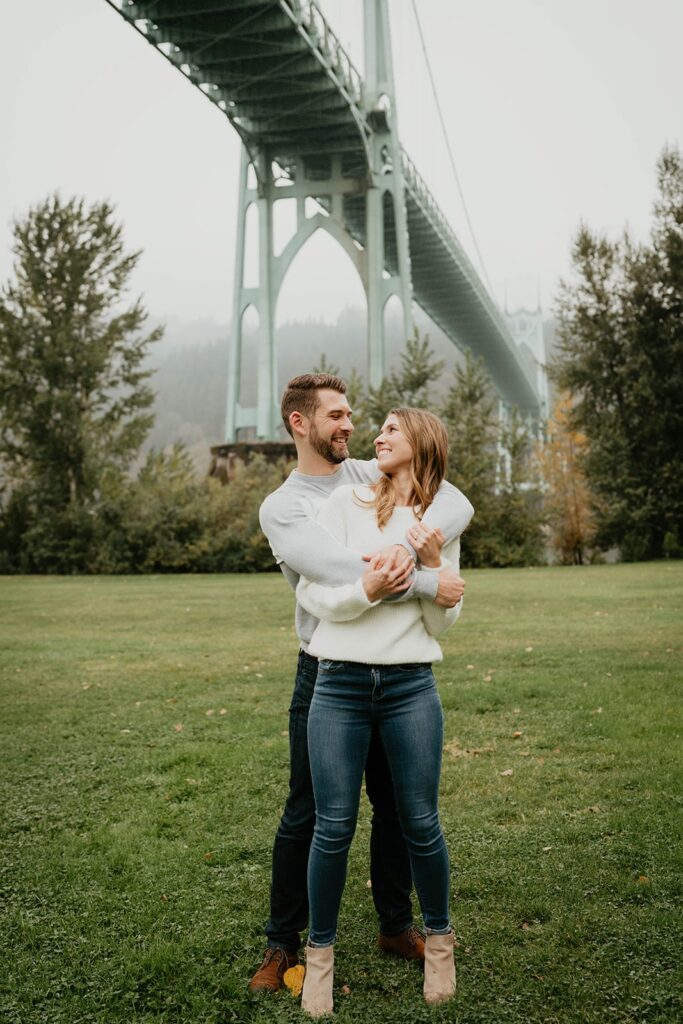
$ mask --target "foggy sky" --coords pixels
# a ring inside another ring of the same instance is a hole
[[[418,6],[461,183],[497,302],[535,305],[538,288],[546,311],[550,313],[559,275],[567,274],[570,241],[581,220],[615,237],[627,224],[637,239],[646,239],[655,187],[655,161],[665,142],[683,142],[683,5],[677,0],[473,0],[418,0]],[[102,0],[27,0],[2,7],[3,62],[0,71],[0,281],[11,273],[10,222],[52,191],[114,201],[129,246],[145,250],[133,283],[155,317],[169,316],[227,323],[230,318],[239,143],[225,116],[156,52]],[[400,137],[474,262],[478,264],[447,159],[409,0],[390,0]],[[364,305],[362,288],[346,256],[320,231],[308,244],[286,278],[276,320],[312,318],[334,321],[345,305]],[[362,0],[323,0],[321,6],[362,72]]]

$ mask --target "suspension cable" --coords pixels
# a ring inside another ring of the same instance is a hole
[[[437,111],[448,153],[453,174],[474,246],[490,293],[493,298],[493,291],[475,234],[458,175],[453,154],[440,103],[434,79],[417,8],[416,0],[412,0],[412,5],[433,94]]]

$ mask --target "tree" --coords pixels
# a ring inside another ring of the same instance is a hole
[[[595,528],[590,490],[581,465],[586,453],[586,437],[571,426],[571,400],[565,392],[557,398],[552,416],[547,425],[547,438],[537,446],[536,457],[545,488],[543,499],[544,510],[550,529],[550,541],[561,564],[583,564],[594,542]]]
[[[683,387],[683,158],[676,148],[666,148],[658,161],[658,190],[650,245],[636,245],[626,233],[618,243],[591,233],[584,225],[579,231],[573,246],[574,279],[562,284],[558,303],[560,352],[552,371],[557,384],[572,396],[571,426],[586,434],[585,473],[594,496],[598,544],[602,547],[618,545],[625,560],[680,554],[683,546],[683,408],[680,399]]]
[[[413,338],[406,341],[406,350],[401,354],[399,370],[394,370],[376,387],[366,387],[360,375],[354,370],[351,376],[347,393],[354,412],[355,429],[350,442],[350,451],[353,457],[370,459],[375,455],[373,441],[390,409],[403,406],[424,406],[429,404],[429,389],[442,373],[445,364],[443,360],[437,360],[430,346],[428,335],[421,339],[416,328]]]
[[[260,455],[254,456],[247,465],[238,464],[236,475],[225,485],[215,478],[197,479],[189,452],[179,443],[170,452],[149,452],[136,481],[106,480],[97,510],[95,525],[97,540],[89,569],[95,572],[118,573],[175,572],[224,572],[277,570],[268,542],[259,527],[258,508],[266,496],[280,485],[292,467],[284,458],[271,465]]]
[[[146,382],[151,371],[142,367],[149,345],[161,336],[161,328],[142,333],[147,316],[139,299],[123,306],[129,280],[141,253],[124,251],[122,227],[113,220],[113,209],[106,201],[87,207],[82,199],[63,201],[56,193],[30,210],[25,220],[14,222],[14,278],[0,290],[0,454],[9,491],[1,531],[5,542],[14,545],[5,555],[8,565],[43,571],[79,571],[87,565],[94,507],[105,476],[124,473],[151,426],[152,418],[146,411],[155,397]]]
[[[497,412],[498,401],[482,361],[476,359],[467,351],[464,365],[456,367],[454,381],[442,405],[441,414],[449,430],[449,479],[467,495],[475,509],[475,515],[462,540],[462,565],[476,567],[526,565],[541,562],[543,543],[538,493],[534,485],[530,456],[531,442],[528,427],[517,410],[512,409],[508,421],[500,421]]]
[[[463,565],[478,566],[487,564],[489,545],[487,539],[491,534],[495,513],[494,505],[497,480],[498,443],[498,430],[496,416],[497,401],[481,361],[476,361],[468,349],[464,365],[456,366],[454,380],[439,411],[449,431],[449,479],[468,496],[475,509],[475,515],[470,526],[463,536]]]
[[[533,445],[531,428],[517,408],[513,407],[500,426],[500,442],[501,456],[499,466],[499,476],[493,506],[495,513],[492,526],[488,564],[495,566],[521,566],[540,563],[543,559],[543,549],[544,543],[541,528],[543,520],[539,486],[532,457]]]

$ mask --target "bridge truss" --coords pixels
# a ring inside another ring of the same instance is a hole
[[[517,406],[532,419],[545,415],[545,375],[536,353],[518,345],[432,194],[399,142],[386,0],[365,0],[365,77],[358,72],[314,0],[106,0],[223,112],[243,140],[225,440],[233,442],[239,429],[255,427],[258,439],[275,439],[279,424],[275,322],[276,299],[290,264],[310,236],[319,229],[329,232],[348,253],[363,283],[368,307],[368,380],[379,385],[385,370],[384,305],[393,294],[402,302],[404,336],[411,337],[413,298],[455,344],[483,358],[503,403]],[[239,395],[245,311],[253,305],[259,317],[257,406],[242,407]],[[297,228],[280,255],[274,255],[273,212],[276,201],[296,199]],[[253,288],[244,285],[247,210],[253,203],[258,211],[258,284]]]

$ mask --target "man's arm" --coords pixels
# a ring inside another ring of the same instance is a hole
[[[471,520],[475,510],[464,494],[455,486],[443,480],[432,503],[422,519],[429,527],[442,529],[446,544],[460,536]],[[360,475],[365,477],[367,483],[375,483],[381,475],[377,460],[353,460],[354,466]],[[417,553],[407,539],[404,544],[415,558]]]
[[[260,525],[268,540],[276,560],[283,562],[298,574],[314,582],[332,586],[353,583],[360,579],[366,567],[360,553],[350,550],[325,527],[316,520],[299,500],[275,492],[267,497],[261,506],[259,513]]]

